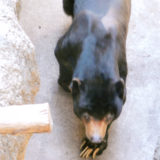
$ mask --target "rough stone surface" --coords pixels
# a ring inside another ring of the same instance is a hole
[[[22,29],[17,20],[17,15],[16,17],[17,9],[16,11],[17,6],[20,2],[17,0],[0,0],[0,105],[1,107],[14,104],[18,105],[23,104],[33,103],[34,99],[39,87],[39,77],[37,71],[37,67],[35,62],[35,58],[34,47],[31,42]],[[4,135],[0,135],[0,160],[23,160],[25,148],[31,135],[22,135],[18,136]]]
[[[97,160],[153,160],[156,147],[158,146],[158,138],[160,127],[160,121],[159,117],[160,111],[160,91],[160,44],[160,22],[159,18],[160,8],[160,0],[146,0],[136,1],[132,0],[132,13],[127,44],[127,54],[129,69],[129,73],[127,81],[127,89],[128,93],[127,100],[120,118],[113,124],[110,131],[108,148],[103,155],[97,158]],[[57,85],[58,71],[58,66],[53,53],[55,45],[58,39],[64,32],[70,24],[70,18],[64,15],[62,8],[62,0],[23,0],[20,17],[20,21],[23,27],[35,45],[36,49],[38,64],[40,72],[41,82],[40,91],[37,96],[36,101],[41,102],[49,101],[51,107],[54,126],[54,131],[50,134],[45,134],[37,135],[32,137],[27,150],[26,160],[79,160],[79,149],[81,138],[83,137],[84,133],[83,127],[72,111],[72,103],[71,96],[67,94]]]

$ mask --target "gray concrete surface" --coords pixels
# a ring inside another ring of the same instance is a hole
[[[158,138],[160,127],[160,76],[160,18],[160,0],[142,0],[140,1],[132,1],[132,13],[127,44],[127,54],[129,69],[127,84],[128,95],[126,104],[120,117],[112,126],[110,132],[108,149],[96,160],[158,160],[159,155],[154,158],[154,153],[159,153],[155,150],[158,149]],[[54,48],[58,39],[68,27],[71,21],[72,20],[63,14],[62,7],[62,0],[23,0],[20,16],[20,22],[36,47],[37,59],[41,80],[41,87],[36,99],[37,103],[48,101],[50,103],[54,126],[53,128],[53,132],[49,134],[44,134],[34,135],[30,141],[26,154],[25,160],[80,160],[79,155],[79,147],[81,139],[84,134],[83,126],[73,113],[71,96],[63,91],[57,84],[58,72],[58,65],[54,56]]]

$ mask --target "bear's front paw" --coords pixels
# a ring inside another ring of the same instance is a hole
[[[86,158],[92,157],[93,159],[98,155],[102,154],[102,152],[106,149],[107,145],[107,141],[105,139],[102,143],[96,144],[92,143],[86,138],[85,138],[82,143],[80,149],[80,157],[84,158],[88,159]]]
[[[67,92],[71,92],[71,89],[68,84],[64,81],[62,81],[59,77],[58,82],[58,84]]]

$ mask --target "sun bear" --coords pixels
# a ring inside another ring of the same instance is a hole
[[[67,14],[72,16],[73,20],[71,25],[66,33],[58,41],[55,51],[55,55],[59,64],[59,73],[60,71],[58,82],[66,91],[71,91],[72,93],[74,108],[74,113],[83,121],[85,128],[86,136],[80,148],[81,152],[80,156],[84,158],[93,157],[94,159],[96,155],[100,155],[107,147],[108,131],[112,123],[120,114],[126,98],[126,83],[127,71],[126,48],[126,41],[128,29],[128,25],[130,16],[130,0],[63,0],[63,6],[64,10]]]

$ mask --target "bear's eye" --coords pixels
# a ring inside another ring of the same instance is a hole
[[[114,118],[113,114],[109,114],[111,113],[107,114],[106,119],[106,120],[109,124],[113,119]]]
[[[83,115],[83,119],[87,122],[91,121],[90,120],[90,117],[88,113],[84,113]]]

